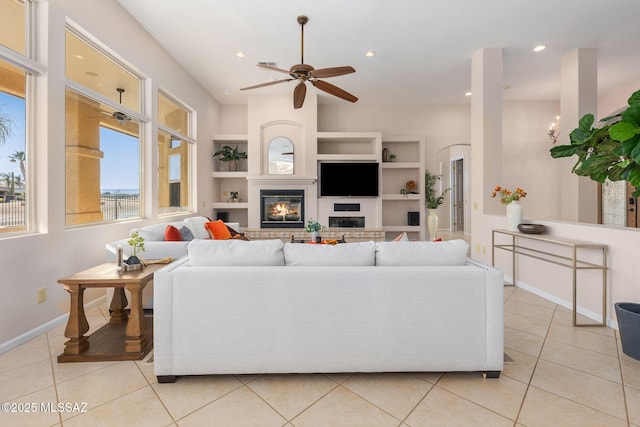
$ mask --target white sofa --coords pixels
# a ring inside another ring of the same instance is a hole
[[[192,241],[187,248],[190,255],[155,273],[154,322],[154,367],[159,382],[173,382],[180,375],[272,373],[454,371],[478,371],[497,378],[503,367],[503,275],[501,271],[465,258],[469,244],[461,240],[442,242],[366,242],[331,245],[284,244],[279,240],[255,241]]]
[[[183,226],[188,229],[194,239],[209,239],[210,235],[204,224],[212,220],[203,216],[193,216],[180,221],[154,224],[138,228],[134,228],[129,231],[129,235],[134,232],[138,232],[140,236],[144,238],[144,252],[140,253],[139,257],[150,260],[163,259],[169,257],[176,260],[187,255],[187,246],[190,240],[176,241],[165,241],[165,230],[169,224],[180,230]],[[128,243],[129,237],[112,242],[106,243],[106,262],[116,262],[117,246],[122,247],[125,259],[131,255],[131,247]],[[143,292],[143,309],[153,309],[153,284],[146,286]],[[239,223],[224,223],[229,227],[240,233],[240,228]],[[108,301],[112,301],[113,289],[108,287],[106,291]],[[131,300],[129,294],[127,293],[128,300]]]

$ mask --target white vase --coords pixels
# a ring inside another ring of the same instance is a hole
[[[429,235],[430,240],[435,240],[436,238],[438,226],[438,221],[437,210],[435,209],[430,209],[429,214],[427,218],[427,224]]]
[[[522,207],[518,201],[512,201],[511,203],[507,204],[506,211],[507,226],[507,230],[512,231],[518,231],[518,225],[522,223]]]
[[[316,242],[318,235],[319,237],[319,232],[315,231],[311,232],[310,233],[310,241],[312,242]]]

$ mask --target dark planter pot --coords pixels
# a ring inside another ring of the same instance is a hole
[[[640,304],[624,302],[620,303],[615,303],[615,307],[623,351],[626,355],[640,361]]]

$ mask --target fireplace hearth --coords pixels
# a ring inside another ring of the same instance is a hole
[[[261,228],[304,228],[304,190],[260,190],[261,208]]]

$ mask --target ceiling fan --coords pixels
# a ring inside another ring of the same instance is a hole
[[[302,15],[297,17],[297,21],[301,27],[301,59],[300,64],[293,65],[288,71],[264,64],[257,64],[258,67],[287,74],[291,77],[290,78],[278,80],[239,89],[242,90],[248,90],[295,80],[299,80],[293,92],[293,103],[295,109],[301,108],[304,102],[306,91],[306,87],[305,82],[309,82],[317,88],[332,95],[351,102],[356,102],[358,98],[342,89],[329,83],[318,79],[354,73],[355,69],[350,66],[346,66],[316,69],[310,65],[304,63],[304,25],[309,21],[307,16]]]
[[[127,122],[133,119],[125,113],[119,111],[115,111],[111,113],[105,111],[101,111],[101,113],[106,115],[115,120],[117,120],[120,125],[123,125]],[[116,88],[116,90],[119,94],[119,101],[122,105],[122,95],[126,90],[123,88]]]

